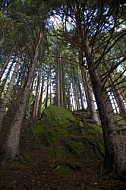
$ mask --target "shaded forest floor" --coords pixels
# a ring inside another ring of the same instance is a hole
[[[5,164],[0,166],[0,189],[3,190],[7,189],[14,190],[65,190],[90,190],[95,189],[95,190],[99,189],[110,190],[119,190],[126,189],[126,183],[121,181],[117,179],[111,174],[107,175],[103,174],[102,161],[96,160],[85,160],[81,158],[62,159],[52,158],[47,158],[46,153],[46,146],[42,145],[37,146],[33,145],[33,138],[29,135],[22,138],[27,138],[27,143],[21,145],[22,155],[22,159],[13,162],[9,162]],[[66,166],[66,170],[65,170],[60,173],[59,167]]]

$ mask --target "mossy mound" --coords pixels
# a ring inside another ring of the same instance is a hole
[[[63,126],[67,126],[70,125],[71,122],[75,121],[75,118],[71,111],[70,111],[67,109],[63,107],[62,107],[51,106],[47,108],[43,111],[42,116],[42,122],[45,126],[54,127],[59,126],[59,127]]]
[[[56,171],[59,175],[60,174],[69,175],[71,172],[72,171],[69,166],[65,165],[64,166],[60,165],[62,166],[57,166]]]
[[[80,114],[75,114],[68,110],[63,107],[52,107],[54,106],[47,108],[44,110],[40,124],[34,125],[32,130],[34,135],[34,139],[35,145],[39,145],[39,143],[43,143],[47,148],[47,157],[62,158],[73,158],[98,159],[102,159],[104,155],[104,145],[102,135],[102,131],[101,127],[98,126],[89,120],[86,115],[85,112]]]

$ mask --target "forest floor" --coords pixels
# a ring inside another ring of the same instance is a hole
[[[103,174],[102,167],[102,162],[97,160],[85,160],[81,158],[63,159],[47,158],[46,153],[46,149],[45,145],[33,146],[33,143],[31,139],[27,139],[27,144],[22,146],[22,159],[13,162],[9,162],[0,166],[0,190],[10,189],[11,190],[69,190],[98,190],[102,189],[107,190],[121,190],[126,189],[126,182],[121,181],[116,178],[111,174],[107,175]],[[69,166],[71,168],[70,172],[65,172],[60,173],[58,169],[63,165]]]

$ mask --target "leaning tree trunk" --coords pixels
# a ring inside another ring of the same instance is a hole
[[[98,70],[99,69],[95,67],[95,61],[91,53],[91,49],[89,45],[88,39],[85,36],[84,44],[84,48],[88,66],[91,78],[91,80],[96,100],[99,112],[103,130],[103,134],[105,146],[105,163],[108,170],[112,172],[113,171],[117,173],[120,177],[125,178],[126,176],[126,144],[125,144],[123,136],[119,126],[118,125],[116,119],[115,114],[112,107],[106,88],[103,88],[103,82],[100,74]]]
[[[29,68],[28,76],[27,77],[27,81],[23,91],[21,99],[16,113],[12,123],[11,124],[9,134],[6,142],[5,143],[3,148],[5,152],[5,159],[10,159],[14,160],[15,158],[19,153],[19,148],[20,134],[22,126],[22,122],[24,117],[25,111],[25,109],[27,105],[27,100],[29,96],[29,90],[31,83],[33,77],[35,72],[35,68],[38,56],[40,43],[41,43],[43,35],[41,31],[38,42],[35,48],[35,53],[31,62],[31,64]]]

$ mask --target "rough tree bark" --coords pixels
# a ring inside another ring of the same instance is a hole
[[[61,74],[61,61],[60,54],[57,50],[57,58],[58,56],[57,61],[57,74],[56,78],[57,76],[56,87],[56,102],[57,106],[61,106],[61,89],[60,85],[61,87],[61,82],[60,78]]]
[[[37,119],[38,113],[39,104],[40,94],[41,80],[41,71],[38,71],[38,78],[36,92],[35,101],[33,111],[33,119]]]
[[[21,58],[19,54],[18,59],[18,61],[15,66],[11,79],[9,85],[8,83],[8,87],[4,98],[1,104],[0,111],[0,130],[1,132],[4,117],[6,110],[6,109],[8,106],[8,104],[11,99],[11,94],[13,89],[14,81],[16,77],[17,72],[19,67],[20,61],[21,63]]]

